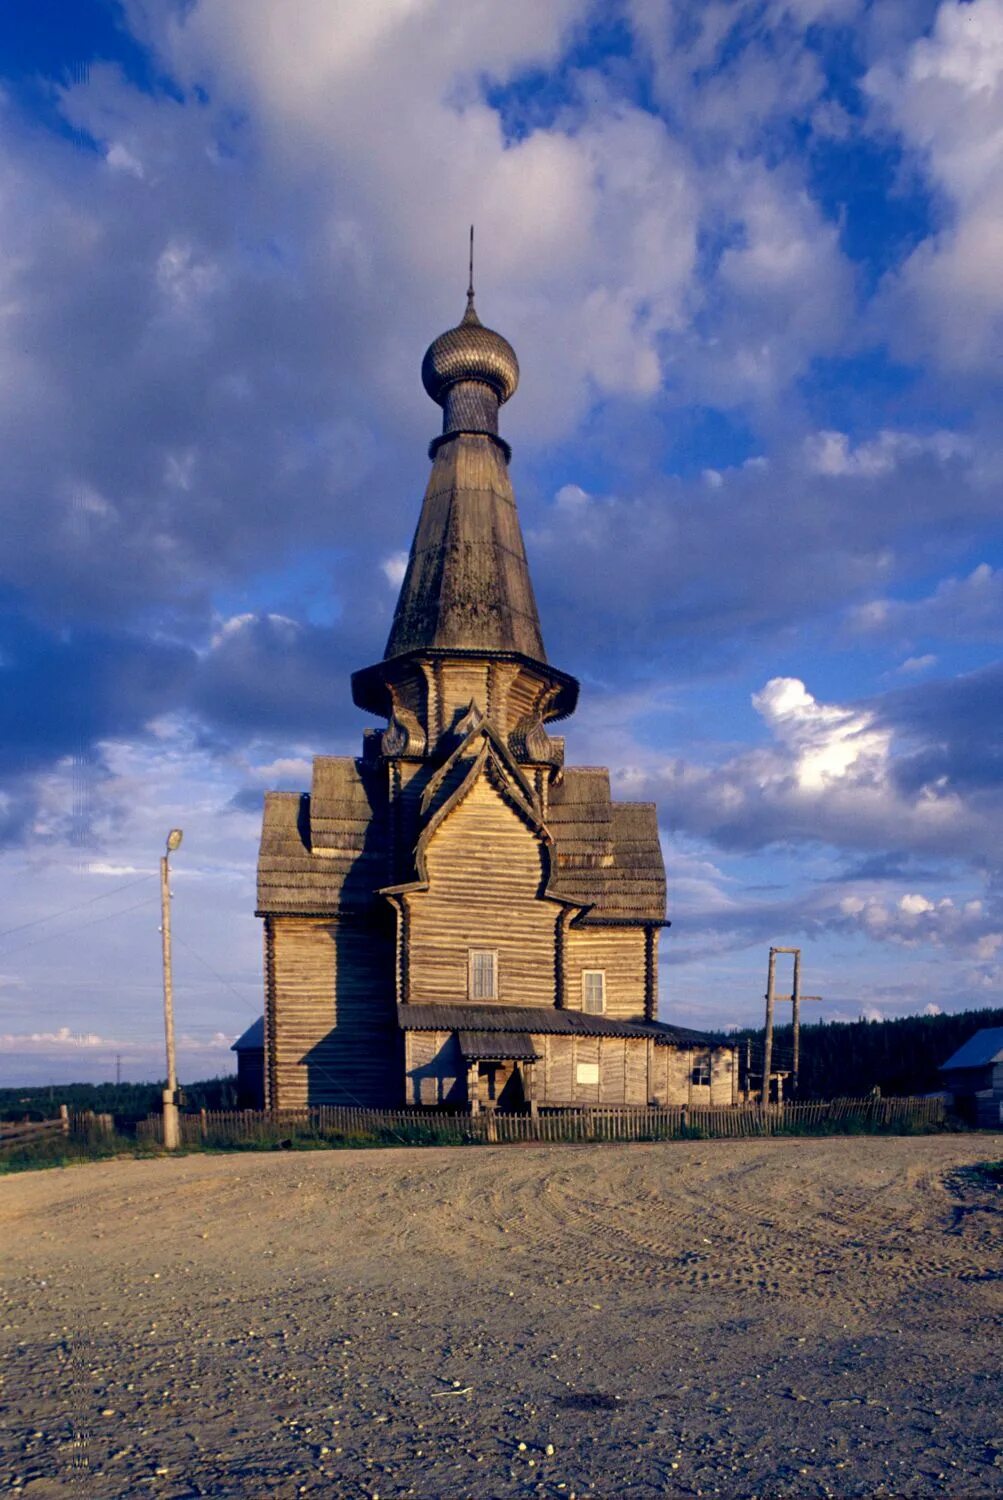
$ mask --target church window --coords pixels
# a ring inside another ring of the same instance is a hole
[[[469,999],[474,1000],[493,1000],[497,998],[497,954],[495,950],[483,950],[471,949],[470,953],[469,966]]]
[[[694,1085],[709,1086],[711,1079],[711,1068],[709,1054],[699,1055],[694,1058],[691,1074],[691,1081]]]
[[[599,1014],[605,1011],[605,970],[588,969],[583,971],[582,978],[582,1002],[583,1010],[587,1013]]]

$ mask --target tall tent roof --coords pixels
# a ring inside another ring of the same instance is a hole
[[[490,435],[459,432],[437,449],[385,653],[386,658],[428,649],[516,652],[542,662],[547,660],[515,500],[504,454]]]

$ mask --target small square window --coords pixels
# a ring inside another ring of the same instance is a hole
[[[586,1013],[599,1014],[605,1011],[605,970],[593,970],[584,970],[582,974],[582,1008]]]
[[[709,1086],[711,1081],[711,1069],[709,1056],[698,1057],[694,1061],[691,1073],[691,1083],[699,1086]]]
[[[469,998],[473,1000],[493,1000],[497,998],[497,955],[495,950],[470,950],[469,963]]]

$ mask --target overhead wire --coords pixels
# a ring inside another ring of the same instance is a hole
[[[0,957],[4,958],[53,939],[67,936],[73,933],[83,931],[101,923],[129,913],[142,907],[151,905],[155,898],[151,895],[132,905],[96,918],[92,921],[77,924],[54,934],[47,934],[17,945],[12,948],[1,950]]]
[[[44,922],[57,919],[83,909],[90,905],[126,890],[131,889],[144,882],[154,878],[154,873],[150,872],[136,879],[102,892],[84,901],[56,912],[43,915],[29,921],[7,929],[0,930],[0,939],[36,926]]]

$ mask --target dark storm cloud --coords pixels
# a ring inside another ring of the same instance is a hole
[[[948,515],[959,528],[984,526],[999,497],[975,482],[963,457],[921,451],[873,476],[817,472],[800,446],[764,460],[692,480],[672,479],[606,496],[568,495],[531,517],[528,543],[551,648],[584,660],[612,661],[618,674],[679,675],[709,666],[715,669],[762,649],[764,642],[790,643],[794,631],[838,618],[849,602],[870,596],[887,578],[889,548],[895,548],[901,574],[928,569],[932,555],[942,551]]]
[[[965,794],[1003,795],[1003,662],[996,662],[982,669],[955,678],[933,681],[891,693],[876,704],[876,716],[905,737],[910,747],[896,762],[895,773],[898,784],[907,792],[940,782]]]
[[[144,165],[112,167],[103,154],[14,127],[0,162],[0,192],[5,200],[5,259],[0,270],[7,311],[0,435],[5,455],[0,500],[7,523],[4,575],[41,611],[96,620],[141,615],[157,603],[204,620],[211,591],[300,547],[357,544],[369,531],[368,498],[374,489],[390,508],[406,487],[392,482],[407,408],[385,424],[380,403],[369,398],[371,296],[336,255],[319,264],[311,246],[322,229],[308,191],[286,206],[271,200],[249,173],[219,161],[218,122],[197,105],[130,94],[132,142]],[[66,102],[70,117],[106,145],[122,85],[95,70],[89,86]],[[273,230],[284,209],[293,212],[299,245],[276,243]]]
[[[900,882],[907,880],[912,882],[942,880],[948,872],[945,868],[928,865],[918,861],[905,852],[893,850],[867,857],[825,879],[826,883],[846,883],[858,881]]]
[[[322,743],[362,724],[351,704],[349,675],[359,665],[353,636],[338,626],[303,625],[275,615],[239,618],[230,624],[201,664],[191,684],[188,703],[210,728],[229,740],[264,737],[278,742],[304,740]]]
[[[195,660],[193,652],[182,646],[108,629],[77,627],[55,632],[29,621],[9,596],[0,608],[0,774],[21,773],[50,763],[61,756],[84,756],[97,739],[139,733],[150,718],[182,705]]]

